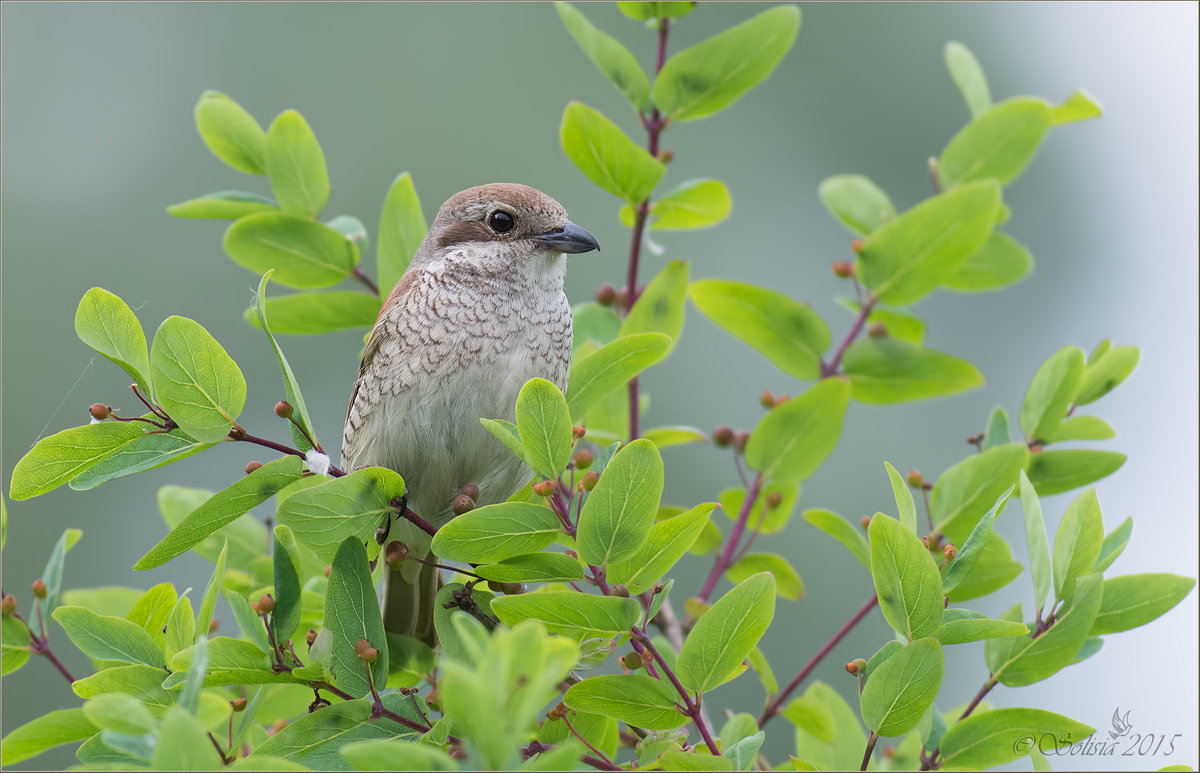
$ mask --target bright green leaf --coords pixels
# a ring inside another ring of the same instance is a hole
[[[550,591],[498,597],[492,601],[491,609],[501,621],[513,626],[528,619],[541,621],[549,632],[581,638],[601,637],[610,638],[627,631],[640,620],[642,610],[636,599],[598,596],[568,591]]]
[[[405,489],[404,482],[398,474],[386,468],[373,467],[353,472],[292,494],[278,504],[276,522],[289,526],[300,544],[314,552],[320,561],[329,561],[345,538],[353,536],[361,542],[369,540],[375,529],[395,513],[391,500],[403,496]]]
[[[1091,573],[1099,556],[1103,537],[1103,521],[1095,489],[1089,489],[1075,498],[1068,507],[1061,521],[1055,538],[1053,562],[1056,600],[1065,598],[1074,586],[1075,578]]]
[[[1028,440],[1040,439],[1054,428],[1066,415],[1074,396],[1079,389],[1084,373],[1084,353],[1079,347],[1069,346],[1063,348],[1044,361],[1035,374],[1028,388],[1021,408],[1020,425]]]
[[[1051,117],[1052,125],[1059,125],[1087,120],[1102,116],[1102,108],[1094,98],[1084,90],[1080,89],[1074,92],[1060,105],[1051,107]]]
[[[1023,469],[1019,474],[1020,495],[1033,584],[1036,608],[1043,609],[1048,598],[1053,579],[1052,568],[1044,519],[1038,496]]]
[[[1101,605],[1089,634],[1093,636],[1126,631],[1157,619],[1184,599],[1195,585],[1195,579],[1171,574],[1147,574],[1127,575],[1104,580]]]
[[[477,508],[452,520],[439,529],[432,543],[432,551],[441,558],[476,563],[492,563],[516,556],[536,552],[549,546],[561,532],[563,526],[551,509],[543,505],[524,502],[507,502]]]
[[[577,539],[580,558],[586,563],[602,566],[628,558],[637,552],[646,541],[652,527],[662,494],[663,478],[662,460],[654,443],[642,438],[622,447],[607,465],[598,483],[585,502],[579,516]]]
[[[964,582],[983,556],[991,537],[993,524],[997,515],[1003,507],[1015,487],[1011,486],[1001,494],[983,517],[974,526],[965,542],[957,550],[957,554],[943,576],[943,593],[955,598],[952,591]]]
[[[1127,458],[1124,453],[1086,449],[1048,450],[1031,456],[1028,468],[1028,477],[1041,497],[1072,490],[1099,480],[1114,472],[1122,466]]]
[[[1082,382],[1074,399],[1077,405],[1089,404],[1111,391],[1128,377],[1137,365],[1140,354],[1138,347],[1126,345],[1108,348],[1102,355],[1087,363]]]
[[[259,275],[275,268],[274,280],[289,287],[304,289],[313,289],[330,286],[352,275],[361,255],[357,245],[338,230],[310,219],[280,212],[265,212],[244,217],[233,223],[225,233],[224,249],[233,261]]]
[[[804,596],[804,585],[799,575],[785,557],[775,553],[748,553],[727,569],[726,573],[731,582],[736,584],[760,572],[769,572],[775,579],[776,593],[782,598],[794,601],[802,600]]]
[[[552,382],[539,378],[533,378],[523,385],[516,399],[516,421],[519,435],[525,450],[524,458],[537,473],[547,479],[557,480],[570,461],[572,445],[572,425],[565,397]]]
[[[544,552],[515,556],[496,563],[480,566],[474,570],[477,574],[490,582],[507,583],[546,582],[583,580],[583,571],[578,561],[564,554]]]
[[[976,252],[952,275],[944,282],[945,286],[957,291],[970,292],[995,290],[1013,284],[1033,271],[1034,262],[1032,256],[1026,248],[1007,234],[994,231],[980,250]]]
[[[580,420],[590,408],[611,392],[625,384],[644,369],[656,363],[665,357],[671,346],[671,338],[659,333],[645,333],[621,337],[601,347],[583,359],[574,362],[570,373],[567,400],[573,422]]]
[[[1069,737],[1074,741],[1082,740],[1094,732],[1093,728],[1052,712],[1037,709],[1015,708],[1002,708],[974,714],[950,727],[940,742],[943,767],[958,769],[984,769],[1011,762],[1029,753],[1028,739],[1048,735],[1055,739]]]
[[[943,654],[940,644],[932,638],[922,638],[911,642],[900,651],[881,664],[864,687],[860,696],[861,712],[867,727],[881,737],[897,737],[912,730],[932,703],[940,687],[943,673]]]
[[[215,155],[234,169],[250,174],[266,175],[266,134],[256,120],[231,98],[217,91],[205,91],[195,107],[195,119],[198,131],[206,144]]]
[[[1032,158],[1051,123],[1051,109],[1044,100],[1019,96],[994,105],[976,117],[953,138],[942,152],[938,166],[942,185],[948,189],[977,180],[993,179],[1005,185],[1017,178]]]
[[[857,401],[869,404],[890,404],[920,400],[957,394],[983,385],[983,377],[976,367],[965,360],[931,349],[918,346],[896,338],[883,338],[867,338],[855,342],[846,350],[843,360],[843,368],[851,386],[851,396]]]
[[[1108,568],[1124,550],[1128,543],[1131,536],[1133,524],[1132,517],[1127,517],[1125,521],[1104,537],[1100,553],[1093,570],[1097,572],[1102,572]]]
[[[185,317],[171,316],[162,323],[155,335],[151,350],[151,366],[157,402],[184,432],[199,441],[214,442],[224,439],[245,404],[246,382],[238,366],[219,344],[199,323]]]
[[[622,44],[593,25],[583,14],[568,3],[556,2],[556,9],[565,27],[586,55],[599,70],[610,79],[617,88],[629,101],[636,111],[642,111],[649,103],[650,83],[635,57]]]
[[[885,516],[875,515],[868,529],[871,549],[871,570],[880,608],[886,620],[898,634],[911,640],[930,635],[941,623],[944,599],[938,568],[929,551],[915,535],[896,520]]]
[[[956,544],[962,544],[980,518],[1005,489],[1018,483],[1018,474],[1030,457],[1025,443],[1010,443],[970,456],[948,469],[938,477],[930,498],[930,507],[934,522],[940,531]]]
[[[90,610],[80,607],[58,607],[51,616],[63,627],[73,644],[90,657],[96,659],[159,666],[164,666],[163,654],[151,636],[137,624],[120,618],[98,615]]]
[[[267,197],[258,194],[238,191],[219,191],[168,206],[167,213],[175,217],[193,219],[226,219],[235,220],[247,215],[276,209],[275,203]]]
[[[54,747],[79,741],[94,735],[98,730],[85,716],[82,708],[68,708],[48,712],[10,731],[0,744],[0,765],[9,766],[34,757]]]
[[[603,675],[588,678],[572,686],[564,695],[563,700],[572,709],[615,718],[619,721],[650,730],[665,730],[677,727],[687,722],[687,717],[676,709],[675,704],[681,699],[668,683],[638,673],[622,675]]]
[[[591,181],[604,190],[634,204],[645,200],[661,178],[666,166],[635,143],[618,127],[600,113],[578,102],[571,102],[565,110],[560,131],[560,141],[567,156]]]
[[[369,693],[373,683],[379,690],[386,684],[388,673],[388,649],[379,604],[376,596],[365,549],[357,538],[347,537],[338,548],[332,563],[326,600],[324,627],[332,633],[332,670],[337,687],[358,698]],[[368,664],[358,657],[355,651],[356,642],[365,639],[379,652],[375,663]]]
[[[866,539],[862,534],[860,530],[836,513],[832,511],[820,509],[807,509],[802,514],[803,519],[818,529],[842,543],[865,568],[870,569],[870,549]]]
[[[687,511],[654,523],[644,544],[625,560],[611,563],[608,570],[610,580],[626,586],[631,593],[637,594],[646,591],[665,575],[694,543],[709,520],[715,504],[703,503]]]
[[[952,79],[962,94],[973,117],[977,117],[986,111],[991,105],[990,91],[985,76],[979,63],[971,51],[964,44],[952,40],[945,47],[945,62]]]
[[[619,335],[624,336],[645,333],[660,333],[670,336],[671,342],[666,354],[671,352],[682,331],[684,320],[684,306],[687,294],[689,269],[687,261],[672,260],[645,287],[621,324]]]
[[[324,209],[329,197],[329,184],[324,155],[311,129],[303,117],[294,110],[287,110],[276,117],[267,131],[265,151],[266,170],[273,190],[282,210],[308,218],[317,215]]]
[[[861,175],[844,174],[827,178],[819,184],[818,193],[827,210],[853,232],[864,236],[868,235],[896,216],[895,208],[887,194],[868,178]]]
[[[20,459],[12,471],[9,497],[18,501],[41,495],[56,488],[143,435],[145,431],[135,422],[107,421],[64,430],[38,441],[31,450]]]
[[[770,573],[762,572],[742,581],[718,600],[696,623],[683,645],[678,657],[677,676],[683,686],[690,691],[702,693],[719,685],[736,675],[739,668],[769,626],[775,610],[775,579]]]
[[[404,172],[393,182],[385,199],[378,228],[377,265],[380,293],[386,296],[401,278],[426,235],[428,229],[410,173]]]
[[[152,393],[149,379],[150,367],[145,334],[135,314],[122,299],[102,288],[96,287],[87,291],[82,298],[75,314],[75,330],[81,341],[119,366],[138,384],[143,395],[149,397]]]
[[[749,467],[760,472],[765,479],[781,483],[796,483],[810,476],[834,449],[840,436],[851,389],[846,379],[830,378],[816,384],[800,395],[774,408],[763,417],[753,431],[745,449],[745,460]]]

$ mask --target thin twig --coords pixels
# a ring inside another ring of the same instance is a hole
[[[837,375],[844,355],[849,346],[858,336],[871,312],[878,301],[877,297],[873,294],[868,297],[866,303],[860,305],[860,310],[850,329],[840,345],[833,358],[828,364],[822,362],[821,367],[822,378]]]
[[[867,742],[863,760],[859,771],[866,771],[876,742],[878,737],[876,732],[872,732]]]
[[[353,277],[364,284],[371,292],[374,296],[380,296],[380,291],[378,285],[369,277],[364,273],[360,267],[356,266],[353,273]]]
[[[574,727],[564,713],[560,718],[566,725],[571,733],[577,737],[582,743],[600,759],[607,763],[612,764],[610,759],[602,752],[597,749],[580,734]]]
[[[720,554],[717,558],[697,597],[702,602],[706,602],[711,595],[717,583],[724,572],[733,562],[734,555],[745,529],[751,511],[760,494],[764,481],[761,473],[757,473],[747,491],[736,523]]]
[[[694,700],[656,649],[644,630],[634,629],[633,632],[657,662],[684,702],[685,712],[694,722],[711,753],[715,756],[721,756],[716,743],[701,713],[698,699]]]

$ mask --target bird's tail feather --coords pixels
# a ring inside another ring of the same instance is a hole
[[[435,598],[441,583],[437,567],[423,565],[418,575],[410,580],[404,578],[401,571],[388,570],[383,612],[385,630],[389,633],[412,636],[431,646],[435,646],[434,609]]]

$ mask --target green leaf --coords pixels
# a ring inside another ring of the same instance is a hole
[[[379,297],[356,291],[336,291],[300,293],[265,300],[264,311],[271,321],[271,329],[274,334],[310,335],[354,328],[372,327],[382,306]],[[243,315],[247,322],[261,328],[255,306],[246,310]]]
[[[804,585],[798,573],[784,557],[776,553],[763,553],[749,553],[728,568],[726,574],[732,583],[739,583],[761,572],[768,572],[775,578],[776,593],[782,598],[794,601],[802,600],[804,596]]]
[[[622,322],[611,308],[592,302],[576,304],[572,309],[573,325],[573,334],[572,353],[574,358],[584,344],[592,341],[598,348],[612,341],[618,336]]]
[[[1065,418],[1042,438],[1044,444],[1063,442],[1073,440],[1100,440],[1115,437],[1115,431],[1106,421],[1094,416],[1080,415]]]
[[[193,610],[190,600],[186,597],[180,597],[168,618],[165,634],[164,645],[164,652],[165,660],[169,663],[177,653],[191,646],[196,638],[196,624]],[[162,681],[159,674],[158,683]]]
[[[945,282],[945,286],[955,290],[966,292],[988,291],[998,289],[1014,283],[1026,276],[1033,270],[1034,261],[1028,250],[1013,238],[1004,233],[993,232],[981,249],[976,252],[952,275]]]
[[[656,77],[651,95],[656,106],[673,120],[688,121],[706,117],[727,107],[768,77],[791,47],[800,28],[801,16],[798,7],[787,5],[769,9],[736,26],[671,56]]]
[[[85,716],[82,708],[70,708],[48,712],[10,731],[0,744],[0,765],[9,766],[34,757],[54,747],[83,740],[95,734],[98,730]]]
[[[1092,572],[1099,555],[1103,538],[1103,525],[1101,512],[1095,489],[1090,489],[1077,496],[1068,507],[1061,521],[1055,538],[1053,563],[1056,599],[1064,599],[1073,588],[1075,579]]]
[[[168,689],[187,684],[199,685],[198,674],[203,671],[203,686],[209,687],[244,684],[296,684],[296,678],[287,673],[276,673],[271,666],[271,660],[267,653],[249,641],[227,637],[217,637],[210,640],[202,633],[198,638],[198,643],[176,654],[170,663],[173,673],[164,681],[163,686]]]
[[[753,769],[758,752],[765,740],[765,734],[762,730],[757,732],[734,743],[725,748],[722,756],[730,760],[733,764],[734,769],[744,771]],[[749,716],[753,722],[752,715],[741,715]]]
[[[633,54],[615,39],[598,29],[580,12],[568,3],[556,1],[555,6],[564,25],[579,46],[596,67],[611,80],[638,112],[648,107],[650,88],[649,81]]]
[[[677,667],[677,676],[682,685],[690,691],[702,693],[727,681],[739,672],[739,668],[769,626],[775,610],[775,579],[770,573],[762,572],[741,582],[719,599],[696,623],[680,650]]]
[[[384,202],[378,229],[377,268],[381,294],[386,296],[404,273],[428,231],[428,227],[410,173],[404,172],[392,183]]]
[[[861,763],[864,748],[867,738],[858,719],[858,712],[854,710],[829,686],[821,682],[816,682],[809,687],[801,698],[793,701],[789,709],[802,700],[809,720],[815,719],[820,723],[815,725],[808,721],[798,725],[796,732],[796,754],[822,768],[832,770],[850,770]]]
[[[560,140],[565,154],[592,182],[602,189],[631,203],[637,203],[645,200],[664,174],[665,166],[635,143],[618,127],[600,113],[578,102],[570,102],[565,110],[560,131]]]
[[[920,346],[924,340],[926,329],[924,320],[915,314],[905,309],[899,308],[882,307],[878,305],[867,315],[867,323],[880,322],[885,326],[888,336]],[[837,301],[844,307],[857,314],[860,310],[860,306],[855,300],[845,297],[838,297]]]
[[[275,203],[268,198],[259,194],[237,191],[219,191],[168,206],[167,213],[175,217],[193,219],[226,219],[235,220],[247,215],[276,209]]]
[[[441,558],[476,563],[492,563],[516,556],[536,552],[551,545],[561,532],[562,524],[551,510],[543,505],[524,502],[507,502],[478,508],[455,518],[439,529],[432,542],[432,552]]]
[[[31,654],[31,638],[29,629],[24,622],[9,614],[3,614],[0,618],[0,673],[7,675],[21,668],[28,660]]]
[[[547,479],[557,480],[570,462],[572,445],[572,425],[565,397],[552,382],[539,378],[533,378],[523,385],[516,399],[516,423],[525,453],[524,458],[537,473]]]
[[[1095,732],[1093,728],[1058,714],[1038,709],[1014,708],[1000,708],[973,715],[954,724],[941,739],[941,753],[944,767],[956,769],[984,769],[1011,762],[1029,753],[1028,738],[1040,738],[1047,734],[1055,739],[1069,737],[1079,741]]]
[[[639,673],[620,675],[605,675],[590,677],[574,685],[564,694],[563,701],[572,709],[615,718],[616,720],[649,730],[667,730],[683,725],[689,719],[675,707],[680,697],[667,683]]]
[[[253,566],[266,556],[269,537],[264,525],[256,518],[237,518],[190,549],[210,563],[215,564],[224,545],[229,544],[229,565],[241,569],[246,569]],[[158,492],[158,505],[164,521],[171,530],[177,527],[194,511],[200,508],[215,495],[212,491],[169,485],[160,488]],[[267,576],[261,578],[266,582]]]
[[[602,566],[628,558],[635,554],[647,540],[658,509],[663,487],[663,470],[661,457],[653,443],[643,438],[622,447],[607,465],[598,483],[585,502],[579,515],[577,539],[579,556],[585,563]]]
[[[765,479],[781,483],[796,483],[810,476],[833,451],[840,436],[851,389],[845,378],[830,378],[816,384],[800,395],[774,408],[763,417],[753,431],[745,449],[745,460],[749,467],[760,472]]]
[[[179,707],[171,707],[164,716],[159,736],[170,741],[155,744],[151,760],[152,768],[156,770],[189,771],[209,771],[218,769],[222,764],[221,756],[212,744],[204,727],[196,717]]]
[[[777,534],[786,527],[800,493],[799,484],[790,484],[770,483],[763,488],[753,504],[746,522],[746,528],[764,534]],[[738,520],[745,501],[746,490],[741,488],[723,490],[719,497],[721,508],[732,523]],[[778,505],[772,505],[768,500],[775,494],[779,494]]]
[[[326,225],[342,233],[357,245],[361,253],[365,253],[369,249],[370,243],[369,235],[364,224],[358,218],[348,215],[338,215],[327,221]]]
[[[300,479],[303,469],[303,461],[296,456],[284,456],[261,467],[214,496],[192,512],[162,540],[135,564],[134,569],[143,570],[159,566],[187,551],[221,528],[232,522],[271,497],[290,483]]]
[[[240,369],[220,345],[199,323],[185,317],[171,316],[164,321],[155,334],[150,357],[157,402],[184,432],[199,441],[214,442],[224,439],[245,404],[246,383]]]
[[[1008,686],[1022,686],[1043,680],[1072,663],[1088,635],[1096,618],[1101,602],[1102,587],[1100,574],[1094,573],[1078,578],[1070,606],[1059,612],[1051,626],[1036,639],[1025,637],[1008,637],[988,640],[985,644],[985,655],[988,667],[998,681]],[[1013,620],[1020,618],[1020,604],[999,619]]]
[[[368,700],[354,700],[334,704],[309,714],[303,714],[288,724],[285,728],[261,743],[249,759],[272,757],[302,763],[312,769],[345,770],[346,764],[339,752],[352,742],[376,739],[391,739],[397,736],[415,739],[416,732],[385,717],[372,720],[372,702]],[[409,719],[420,722],[410,698],[397,692],[382,695],[384,707]]]
[[[281,524],[275,527],[273,535],[273,572],[275,608],[271,618],[271,623],[277,642],[283,642],[291,638],[299,625],[302,608],[301,595],[302,566],[295,538],[289,527]]]
[[[266,134],[256,120],[231,98],[217,91],[205,91],[195,107],[195,119],[198,131],[208,147],[217,157],[236,170],[250,174],[266,175]]]
[[[645,333],[661,333],[671,337],[671,343],[666,351],[669,355],[680,335],[684,321],[684,306],[687,294],[689,269],[687,261],[673,260],[666,265],[642,291],[633,307],[629,311],[620,328],[619,335],[624,336]]]
[[[212,447],[215,443],[197,441],[180,430],[176,429],[166,433],[146,431],[69,480],[69,487],[78,491],[88,490],[111,480],[164,466],[186,458]],[[149,431],[149,426],[143,423],[139,425]],[[150,413],[147,418],[155,418]]]
[[[639,594],[649,589],[670,570],[696,541],[716,506],[712,503],[703,503],[687,511],[654,523],[644,544],[625,560],[611,563],[608,569],[609,578],[613,582],[625,585],[632,594]]]
[[[944,613],[943,623],[934,631],[933,636],[944,645],[957,644],[1010,636],[1023,636],[1029,633],[1028,627],[1021,622],[990,619],[978,613],[970,613],[961,617],[954,613],[967,613],[969,610],[949,609]]]
[[[998,446],[1007,444],[1011,442],[1009,431],[1009,421],[1006,411],[1000,406],[995,406],[989,417],[982,444],[982,450],[986,451]]]
[[[171,612],[178,603],[178,596],[172,584],[167,581],[153,587],[140,596],[127,612],[125,619],[138,624],[155,639],[156,643],[161,645],[164,639],[164,630]]]
[[[110,694],[95,697],[85,702],[83,708],[85,717],[94,725],[102,730],[109,730],[134,735],[138,735],[155,732],[158,726],[158,720],[141,702],[129,695],[117,694]]]
[[[955,602],[961,602],[987,595],[1006,585],[1020,575],[1024,568],[1022,564],[1012,559],[1011,549],[1001,536],[993,531],[989,536],[977,563],[955,589],[953,595]],[[943,576],[948,572],[949,566],[943,570]]]
[[[1010,99],[989,108],[975,118],[954,137],[942,152],[938,166],[942,185],[948,189],[969,182],[987,179],[994,179],[1005,185],[1017,178],[1031,160],[1051,123],[1051,109],[1044,100],[1024,97]]]
[[[681,771],[731,771],[735,769],[732,761],[722,756],[713,756],[706,749],[685,752],[672,750],[662,753],[658,759],[664,770]]]
[[[1195,585],[1195,579],[1166,573],[1153,573],[1121,576],[1104,580],[1101,605],[1089,634],[1093,636],[1126,631],[1157,619],[1184,599]]]
[[[991,99],[989,87],[981,67],[972,52],[964,44],[952,40],[945,47],[945,62],[952,79],[962,94],[973,117],[977,117],[986,112],[991,105]]]
[[[67,529],[60,536],[53,549],[41,576],[46,586],[46,595],[40,604],[41,614],[48,617],[59,604],[61,593],[63,568],[66,554],[82,535],[82,531],[77,529]],[[31,610],[31,620],[34,614]]]
[[[858,280],[885,303],[905,306],[920,300],[956,273],[965,262],[984,245],[990,234],[1001,202],[1000,186],[993,179],[964,185],[926,200],[880,227],[866,240],[859,252]]]
[[[695,179],[683,183],[652,202],[648,228],[652,230],[695,230],[716,225],[728,217],[732,207],[732,198],[725,184],[719,181],[710,179]],[[626,205],[621,209],[620,216],[623,224],[632,227],[636,221],[636,211],[633,205]]]
[[[479,613],[492,617],[497,617],[490,606],[496,595],[478,587],[468,589],[461,583],[454,582],[444,586],[437,591],[434,604],[434,622],[439,644],[447,657],[465,662],[474,660],[482,651],[487,634],[481,623],[472,617],[470,626],[455,624],[454,619],[471,616],[462,610],[458,599],[465,597],[475,604]]]
[[[1087,363],[1082,382],[1074,399],[1077,406],[1091,403],[1108,393],[1127,378],[1137,365],[1140,353],[1136,346],[1119,346],[1107,349],[1102,355]]]
[[[38,496],[53,490],[144,434],[138,422],[107,421],[64,430],[41,440],[18,461],[12,472],[9,497],[18,501]]]
[[[871,550],[871,570],[880,608],[885,618],[894,630],[909,641],[930,635],[941,624],[944,599],[941,581],[937,567],[929,551],[915,535],[896,520],[886,516],[877,515],[872,518],[868,531]]]
[[[354,241],[335,229],[310,219],[280,212],[265,212],[244,217],[233,223],[225,233],[224,249],[233,261],[257,274],[263,274],[272,269],[277,270],[273,278],[286,286],[303,289],[313,289],[330,286],[352,275],[361,255]]]
[[[1057,425],[1066,415],[1074,396],[1079,389],[1084,372],[1084,353],[1079,347],[1069,346],[1061,349],[1042,363],[1035,374],[1026,393],[1021,409],[1020,422],[1021,429],[1029,440],[1040,439]]]
[[[119,366],[136,382],[145,397],[152,394],[148,376],[150,369],[146,339],[142,328],[135,314],[122,299],[102,288],[94,287],[83,295],[75,315],[75,330],[81,341]]]
[[[937,749],[947,727],[945,718],[935,705],[931,704],[929,708],[918,724],[917,735],[922,749]]]
[[[543,582],[583,580],[583,572],[577,560],[560,553],[547,553],[543,552],[516,556],[496,563],[478,567],[474,572],[490,582],[508,583]]]
[[[1048,598],[1053,578],[1046,528],[1039,500],[1031,482],[1023,470],[1019,474],[1019,483],[1024,522],[1036,608],[1043,609]]]
[[[287,110],[276,117],[267,131],[265,151],[266,168],[273,191],[282,209],[286,212],[306,217],[316,216],[323,210],[328,200],[330,188],[324,155],[313,133],[304,118],[294,110]]]
[[[569,379],[569,386],[566,397],[573,421],[579,421],[590,408],[611,392],[625,384],[644,369],[658,362],[665,357],[671,346],[671,338],[659,333],[645,333],[621,337],[601,347],[590,355],[573,363]]]
[[[899,519],[904,526],[915,534],[917,530],[917,517],[915,503],[911,492],[905,480],[891,464],[885,461],[885,467],[892,487],[894,498],[897,504]]]
[[[388,677],[388,649],[379,604],[376,596],[365,549],[360,541],[353,537],[347,537],[340,545],[332,563],[326,600],[324,627],[332,633],[332,660],[331,669],[338,687],[356,698],[370,693],[372,682],[379,690],[385,685]],[[374,664],[368,664],[358,657],[355,651],[356,642],[365,639],[380,653]]]
[[[120,618],[99,615],[86,608],[64,606],[55,610],[51,616],[63,627],[73,644],[87,655],[97,660],[119,661],[160,667],[164,665],[163,655],[151,635],[135,623]]]
[[[264,331],[272,348],[281,372],[287,402],[292,406],[293,412],[292,420],[289,424],[290,433],[296,447],[302,451],[309,451],[315,444],[320,451],[320,444],[298,383],[285,355],[275,339],[268,322],[265,305],[267,284],[274,271],[265,272],[261,279],[256,295],[255,312],[259,327]]]
[[[811,307],[777,291],[740,282],[712,279],[700,279],[689,286],[689,295],[698,308],[713,322],[765,356],[784,373],[805,380],[818,378],[821,373],[821,355],[830,346],[830,334],[827,325]]]
[[[568,591],[551,591],[499,597],[492,601],[491,609],[501,621],[511,625],[530,619],[541,621],[549,632],[580,638],[602,637],[609,638],[628,631],[641,618],[641,607],[635,599],[597,596]]]
[[[223,546],[207,585],[200,605],[197,628],[195,636],[196,641],[208,635],[210,625],[215,611],[217,599],[225,573],[228,550],[227,541]]]
[[[520,459],[528,465],[524,446],[516,425],[504,420],[496,420],[481,418],[480,421],[482,425]]]
[[[399,739],[381,739],[352,742],[341,747],[340,754],[355,770],[364,771],[453,771],[458,770],[458,765],[446,751],[431,745]]]
[[[649,20],[653,19],[681,17],[691,12],[696,5],[694,1],[668,0],[653,2],[637,2],[626,0],[618,0],[617,7],[627,17],[637,20]]]
[[[693,427],[681,425],[651,427],[642,431],[642,436],[653,443],[660,451],[665,448],[696,442],[708,442],[709,438],[704,432]]]
[[[404,480],[393,470],[372,466],[297,492],[279,503],[276,515],[277,522],[289,526],[300,544],[314,552],[320,561],[326,562],[331,559],[343,540],[351,536],[362,542],[369,540],[384,518],[396,513],[391,500],[401,497],[405,491]]]
[[[943,654],[940,644],[932,638],[922,638],[911,642],[900,651],[881,664],[864,687],[860,696],[861,713],[868,728],[881,737],[897,737],[912,730],[932,703],[940,687],[943,673]]]
[[[978,563],[986,550],[992,534],[993,524],[998,513],[1003,507],[1015,487],[1011,486],[1000,495],[990,509],[974,526],[967,539],[958,550],[955,558],[950,564],[942,579],[943,593],[954,598],[952,591],[964,582]]]
[[[232,611],[240,629],[244,637],[251,642],[259,649],[265,652],[271,648],[264,621],[253,608],[252,603],[242,594],[225,587],[222,591]]]
[[[843,368],[851,386],[851,396],[857,401],[869,404],[892,404],[952,395],[983,385],[983,377],[975,366],[965,360],[934,350],[915,345],[898,338],[864,338],[848,346],[843,359]]]
[[[1103,538],[1100,554],[1092,571],[1102,572],[1108,568],[1124,550],[1128,543],[1132,532],[1133,521],[1131,517],[1127,517],[1124,522]]]
[[[827,178],[819,184],[818,193],[827,210],[853,232],[864,236],[868,235],[896,216],[896,209],[887,194],[868,178],[861,175],[844,174]]]
[[[146,704],[165,706],[174,702],[174,696],[161,687],[164,671],[160,668],[144,665],[127,665],[107,668],[90,676],[73,682],[71,686],[77,696],[86,699],[108,694],[119,693],[130,695]]]
[[[1127,457],[1124,453],[1086,449],[1044,451],[1031,456],[1028,468],[1028,477],[1041,497],[1072,490],[1099,480],[1114,472],[1123,465]]]
[[[980,518],[1005,489],[1017,483],[1019,473],[1029,458],[1028,448],[1020,442],[1000,446],[968,457],[944,472],[937,480],[930,498],[930,508],[935,524],[954,544],[962,544]]]
[[[609,759],[616,756],[619,740],[617,721],[611,717],[595,713],[571,711],[566,713],[571,725],[570,730],[563,721],[543,721],[537,730],[537,740],[542,743],[571,749],[576,736],[590,744]],[[569,767],[576,764],[582,751],[576,751],[564,767]],[[544,766],[542,770],[551,770]]]
[[[1052,125],[1059,125],[1096,118],[1102,116],[1102,108],[1094,98],[1084,90],[1075,90],[1061,105],[1051,107],[1051,117]]]
[[[802,514],[803,519],[815,527],[844,545],[851,553],[865,568],[870,569],[870,548],[861,531],[841,516],[832,511],[821,509],[807,509]]]

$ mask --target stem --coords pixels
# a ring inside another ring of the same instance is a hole
[[[43,636],[39,637],[17,611],[13,611],[10,616],[25,625],[30,634],[31,643],[30,648],[32,653],[46,657],[71,684],[76,680],[67,669],[51,651],[48,639],[43,630]],[[3,590],[0,590],[0,596],[4,595]],[[40,614],[40,603],[38,606]]]
[[[993,674],[985,683],[960,716],[958,721],[967,718],[978,706],[990,691],[999,682]],[[937,759],[940,754],[940,745],[923,763],[921,767],[922,771],[930,770],[939,767],[941,763]]]
[[[361,268],[356,266],[354,270],[353,277],[364,284],[371,292],[374,296],[379,296],[380,292],[379,288],[375,282],[363,272]]]
[[[323,449],[319,443],[310,434],[306,428],[296,420],[295,416],[289,416],[288,420],[289,420],[309,443],[314,448],[320,453],[324,453]]]
[[[435,536],[438,529],[426,521],[410,509],[399,499],[393,499],[390,504],[399,511],[398,514],[431,536]]]
[[[618,766],[607,761],[593,757],[590,755],[584,755],[580,760],[596,769],[608,771],[620,771],[625,770]]]
[[[221,757],[222,764],[227,765],[228,763],[228,759],[225,752],[211,732],[206,734]],[[232,721],[232,715],[231,717],[231,723]]]
[[[829,640],[813,657],[793,679],[767,706],[758,720],[758,727],[762,727],[773,717],[779,713],[781,707],[795,690],[803,681],[829,653],[878,603],[878,596],[872,596]]]
[[[658,652],[644,631],[635,629],[634,633],[658,663],[665,674],[683,700],[688,716],[692,718],[712,755],[720,756],[716,743],[706,723],[702,718],[698,701],[693,699]]]
[[[867,318],[879,300],[876,296],[870,295],[865,303],[860,306],[860,310],[853,324],[829,364],[822,362],[821,369],[822,378],[837,375],[843,357],[848,347],[857,337],[865,324]]]
[[[697,596],[701,602],[706,602],[711,595],[720,577],[733,561],[734,554],[744,532],[751,511],[761,491],[763,480],[761,473],[757,473],[746,494],[735,526]]]
[[[597,749],[582,736],[573,726],[570,722],[565,713],[561,717],[562,721],[566,724],[570,732],[577,738],[591,751],[601,760],[607,763],[611,764],[611,760],[605,755]]]
[[[154,414],[165,420],[169,420],[169,417],[160,409],[147,400],[140,392],[136,383],[130,386],[130,388],[142,403]]]
[[[866,771],[877,739],[877,734],[873,731],[868,739],[864,756],[860,769],[860,771]]]
[[[38,653],[46,657],[71,684],[76,680],[49,648],[48,642],[43,640],[44,649],[37,650]]]

